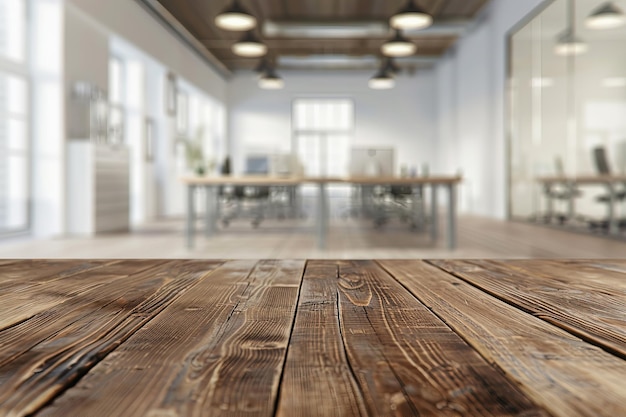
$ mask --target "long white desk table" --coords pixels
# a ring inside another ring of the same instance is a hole
[[[393,185],[426,186],[430,187],[431,193],[431,237],[434,243],[438,238],[438,188],[442,187],[447,189],[447,247],[453,250],[456,246],[456,187],[462,178],[458,176],[440,176],[407,178],[391,177],[285,177],[259,176],[208,176],[206,177],[185,177],[180,180],[186,184],[188,189],[187,208],[186,239],[188,248],[193,248],[194,244],[196,211],[195,206],[195,191],[200,188],[205,189],[206,200],[206,212],[205,235],[210,236],[216,232],[218,197],[218,189],[222,186],[297,186],[305,184],[316,184],[318,188],[318,205],[316,226],[317,232],[317,241],[319,249],[325,249],[329,218],[329,206],[327,186],[331,184],[370,185]]]

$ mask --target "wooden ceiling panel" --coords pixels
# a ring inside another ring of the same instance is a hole
[[[243,5],[262,22],[268,20],[282,22],[334,22],[357,21],[386,23],[391,15],[405,4],[405,0],[240,0]],[[241,59],[233,54],[230,49],[233,43],[243,35],[241,33],[225,31],[216,27],[214,23],[215,16],[229,4],[232,0],[157,0],[161,5],[197,39],[201,42],[205,48],[232,71],[254,68],[258,60]],[[349,56],[380,55],[380,47],[387,38],[373,37],[354,39],[339,38],[325,39],[274,37],[263,40],[269,47],[271,56],[275,58],[284,55],[301,56],[327,54],[344,54]],[[418,4],[434,16],[435,24],[450,19],[472,19],[476,14],[489,0],[417,0]],[[415,32],[410,37],[418,46],[417,56],[440,56],[456,41],[456,33],[438,35]]]

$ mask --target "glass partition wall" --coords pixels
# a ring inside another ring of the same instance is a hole
[[[607,202],[600,198],[611,191],[606,184],[580,181],[553,182],[547,187],[546,176],[567,179],[595,176],[599,174],[595,156],[596,149],[603,148],[612,175],[626,175],[626,20],[626,16],[612,15],[619,26],[611,28],[589,28],[589,17],[599,8],[609,3],[621,10],[626,10],[626,0],[610,2],[599,0],[555,0],[510,36],[509,146],[509,208],[511,218],[551,223],[588,229],[601,225],[607,218]],[[613,184],[615,195],[614,216],[623,217],[623,201],[619,201],[619,192],[624,189],[624,183]]]

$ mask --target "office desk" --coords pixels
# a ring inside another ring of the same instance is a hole
[[[188,187],[186,238],[188,248],[193,248],[194,244],[195,226],[194,222],[196,217],[194,198],[195,191],[199,188],[204,188],[206,192],[207,206],[205,229],[205,235],[210,236],[215,233],[217,224],[218,190],[220,186],[296,186],[304,184],[316,184],[318,188],[318,206],[316,223],[318,248],[326,249],[329,217],[329,205],[327,187],[330,184],[369,185],[391,185],[428,186],[431,190],[431,238],[435,243],[438,238],[438,188],[442,187],[447,189],[448,193],[447,206],[447,247],[453,250],[456,246],[456,187],[462,178],[458,176],[441,176],[406,178],[392,177],[299,177],[287,178],[267,176],[229,176],[209,177],[186,177],[181,179]]]
[[[278,417],[489,416],[620,417],[626,408],[626,287],[626,260],[572,261],[558,260],[476,261],[367,260],[363,261],[245,260],[42,260],[0,261],[0,304],[0,416],[75,417],[158,417],[225,416]]]
[[[548,192],[552,186],[559,184],[563,184],[567,186],[574,187],[578,185],[603,185],[606,189],[610,199],[607,205],[607,217],[609,224],[609,233],[615,235],[619,234],[619,220],[615,216],[615,212],[614,205],[615,201],[614,196],[614,185],[624,184],[626,187],[626,175],[582,175],[580,176],[547,176],[537,178],[537,181],[543,185]],[[573,198],[568,200],[568,209],[569,215],[574,215],[574,203]],[[553,209],[553,203],[551,198],[548,198],[548,215],[551,216]]]

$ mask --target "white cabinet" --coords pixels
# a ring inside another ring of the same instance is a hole
[[[68,198],[67,211],[67,225],[68,233],[72,235],[92,235],[97,233],[125,231],[129,231],[129,215],[130,211],[129,202],[129,149],[120,145],[97,144],[86,141],[69,141],[68,151],[67,194]]]

